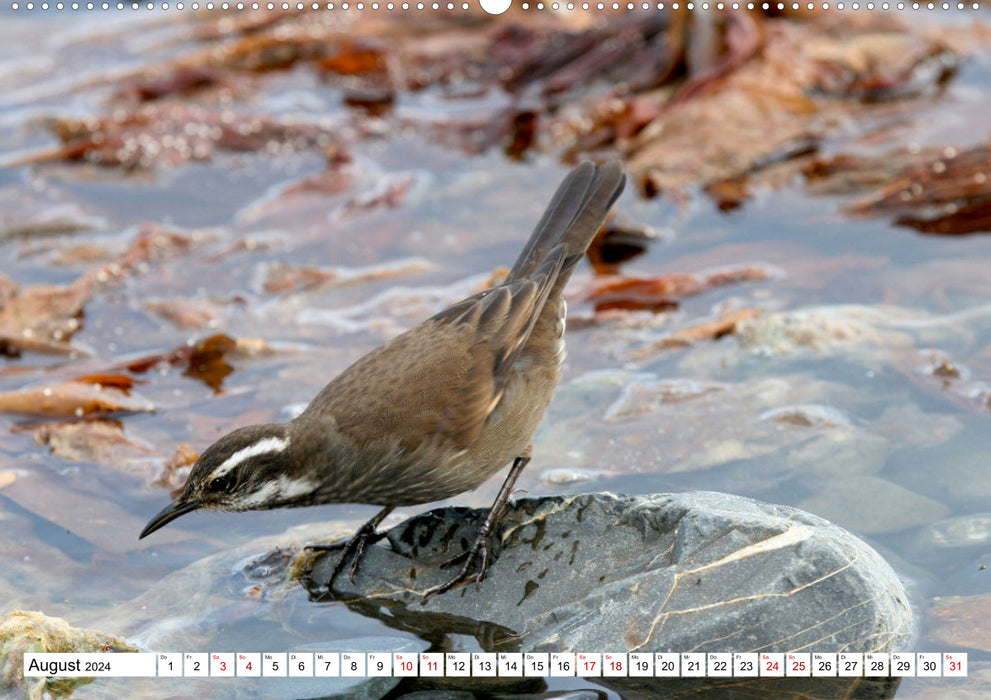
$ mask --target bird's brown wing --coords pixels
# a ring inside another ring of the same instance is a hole
[[[363,357],[326,386],[306,410],[332,414],[340,431],[361,446],[397,440],[402,449],[413,451],[430,439],[462,449],[472,444],[503,397],[507,381],[538,320],[549,295],[557,296],[622,188],[625,179],[618,162],[599,167],[586,162],[571,171],[558,190],[503,285],[460,302]],[[559,333],[556,320],[545,316],[544,321],[556,321],[541,330],[542,335]]]
[[[314,400],[308,410],[329,410],[336,420],[338,429],[358,444],[393,436],[405,450],[414,451],[424,440],[431,439],[463,449],[473,442],[503,395],[506,379],[538,316],[566,253],[564,247],[550,254],[542,265],[528,278],[469,297],[369,353],[339,375]]]

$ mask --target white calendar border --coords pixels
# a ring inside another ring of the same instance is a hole
[[[346,677],[418,677],[423,676],[478,677],[667,677],[746,678],[761,677],[963,677],[968,675],[968,653],[960,652],[823,653],[819,652],[757,653],[695,652],[675,653],[577,652],[548,653],[480,652],[469,653],[403,652],[152,652],[146,653],[24,653],[24,677],[233,677],[244,678],[337,676]]]

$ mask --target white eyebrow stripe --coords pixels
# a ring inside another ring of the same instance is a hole
[[[290,446],[290,438],[267,437],[239,450],[226,459],[220,466],[215,469],[210,478],[214,479],[225,475],[242,463],[249,459],[258,455],[273,452],[282,452]]]
[[[282,474],[276,481],[270,481],[266,483],[257,491],[242,499],[240,505],[246,509],[251,509],[266,504],[271,504],[293,499],[310,494],[318,487],[316,483],[306,479],[292,479]]]

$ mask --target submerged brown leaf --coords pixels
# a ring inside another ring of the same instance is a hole
[[[20,286],[0,271],[0,309],[4,308],[16,295]]]
[[[128,362],[122,367],[131,372],[141,374],[159,365],[185,366],[183,375],[203,382],[216,392],[219,392],[223,381],[235,369],[226,360],[235,357],[252,357],[272,353],[272,349],[266,342],[255,339],[235,339],[224,334],[217,334],[196,342],[181,346],[170,351],[152,355]]]
[[[169,227],[153,223],[142,223],[138,228],[137,234],[126,251],[116,260],[116,264],[122,273],[132,273],[136,267],[142,264],[153,263],[172,256],[190,251],[194,243],[193,237],[188,233]]]
[[[148,311],[182,329],[199,329],[216,324],[219,316],[218,309],[212,304],[205,302],[198,302],[185,298],[145,302],[144,307]]]
[[[763,310],[756,308],[741,308],[723,314],[716,320],[701,323],[676,330],[660,341],[645,348],[640,348],[630,353],[632,357],[641,358],[649,356],[660,350],[683,348],[702,341],[710,341],[718,339],[736,332],[739,322],[755,318],[761,314]]]
[[[729,200],[724,189],[716,198],[726,206],[736,206],[747,194],[743,178],[769,166],[815,150],[822,138],[837,131],[840,125],[869,115],[872,108],[864,103],[887,97],[913,95],[940,85],[944,77],[942,69],[932,72],[932,65],[952,65],[955,55],[946,43],[886,19],[887,27],[858,28],[853,22],[842,31],[831,31],[823,21],[798,22],[786,19],[765,19],[762,24],[763,40],[759,54],[734,68],[704,90],[670,102],[638,135],[628,149],[631,169],[647,194],[676,191],[687,186],[726,182],[737,183]]]
[[[752,194],[748,178],[744,177],[734,177],[709,183],[704,189],[705,193],[713,200],[721,211],[730,211],[740,208],[746,200],[750,198]]]
[[[845,99],[853,98],[868,102],[910,97],[940,87],[955,67],[955,57],[941,41],[912,39],[904,32],[867,32],[837,42],[834,37],[824,36],[813,38],[808,46],[814,72],[810,90]]]
[[[275,119],[266,115],[248,115],[227,109],[211,109],[163,99],[132,108],[120,107],[107,117],[78,120],[65,118],[50,120],[50,127],[62,141],[62,148],[25,158],[20,164],[53,160],[86,161],[97,165],[142,168],[179,165],[188,161],[210,159],[216,150],[288,153],[316,146],[327,147],[334,139],[330,127],[304,123],[292,123]]]
[[[897,224],[910,227],[924,233],[957,234],[991,231],[991,146],[985,144],[962,151],[948,146],[935,156],[931,151],[918,155],[913,164],[874,192],[846,205],[844,209],[847,213],[870,216],[894,216]]]
[[[101,387],[111,387],[119,390],[128,395],[133,387],[138,381],[128,376],[117,374],[96,373],[94,374],[81,375],[74,378],[74,381],[89,383]]]
[[[26,181],[0,187],[0,241],[15,238],[30,238],[104,229],[108,226],[109,222],[92,204],[59,187],[35,178],[30,178]]]
[[[154,409],[151,403],[113,385],[104,386],[85,377],[51,385],[12,391],[0,392],[0,412],[63,417],[75,416],[79,417],[120,412],[150,411]]]
[[[333,221],[381,208],[396,208],[402,206],[414,178],[408,175],[367,177],[359,179],[354,168],[350,167],[350,155],[338,149],[328,149],[328,170],[309,175],[291,183],[276,193],[241,212],[240,217],[242,221],[256,222],[279,217],[288,211],[296,215],[301,209],[314,203],[325,218],[327,209],[331,210],[329,217]]]
[[[60,245],[57,249],[53,250],[50,262],[54,265],[72,267],[105,261],[112,256],[106,245],[91,243],[81,243],[74,245]]]
[[[80,349],[71,344],[72,336],[82,327],[83,307],[97,289],[117,283],[146,264],[156,262],[165,256],[188,251],[192,246],[192,238],[187,234],[153,224],[142,224],[128,249],[115,259],[99,266],[65,286],[35,285],[20,289],[6,277],[0,277],[0,354],[17,356],[24,351],[58,354],[80,353]]]
[[[408,177],[394,180],[387,180],[378,187],[371,191],[357,194],[344,204],[341,215],[348,215],[381,207],[395,208],[403,204],[408,190],[413,183],[413,179]]]
[[[602,275],[616,274],[621,264],[644,254],[652,242],[656,242],[659,238],[658,234],[648,226],[625,219],[618,214],[609,218],[596,235],[586,253],[589,260],[597,274]]]
[[[201,380],[214,391],[219,393],[223,380],[235,369],[224,358],[237,350],[237,341],[225,334],[217,334],[201,341],[192,347],[188,360],[188,365],[182,375]]]
[[[722,22],[721,32],[722,42],[709,37],[707,42],[696,34],[696,40],[686,51],[694,74],[677,92],[672,99],[672,103],[684,101],[718,88],[720,80],[756,57],[764,44],[763,23],[758,13],[742,10],[729,10],[716,16],[716,22]],[[715,27],[694,17],[691,21],[704,27],[707,34],[714,34]],[[720,42],[723,46],[717,47]]]
[[[596,22],[590,27],[561,31],[560,25],[533,26],[509,25],[494,34],[488,49],[489,70],[495,72],[504,86],[512,92],[527,90],[554,96],[599,81],[606,83],[623,80],[632,89],[637,91],[661,85],[670,75],[678,58],[667,37],[672,28],[671,13],[660,11],[644,11],[634,10],[611,22]]]
[[[419,259],[409,259],[387,264],[356,268],[320,268],[313,266],[294,266],[286,263],[276,262],[267,267],[263,288],[265,292],[276,294],[313,287],[326,283],[337,285],[343,285],[402,276],[419,272],[429,269],[429,264]]]
[[[310,174],[290,183],[278,193],[281,198],[310,194],[329,195],[339,194],[348,191],[355,183],[356,177],[356,169],[353,165],[353,156],[348,150],[337,144],[326,149],[325,155],[326,169],[319,172]]]
[[[938,157],[944,150],[935,146],[925,149],[905,148],[875,156],[844,154],[813,158],[803,169],[802,173],[806,180],[807,188],[814,194],[826,195],[835,194],[851,194],[860,193],[869,188],[882,186],[916,168],[920,162]]]
[[[290,290],[311,287],[336,278],[337,274],[332,270],[319,268],[312,266],[295,266],[282,262],[275,262],[267,267],[265,279],[262,286],[265,292],[272,293],[282,293]]]
[[[149,454],[153,451],[145,445],[129,438],[125,433],[123,425],[120,421],[105,419],[93,419],[80,421],[46,424],[34,429],[35,444],[48,446],[52,454],[68,461],[83,461],[107,464],[121,464],[133,458]]]
[[[510,134],[509,143],[506,148],[506,153],[511,159],[522,160],[526,153],[534,144],[536,139],[539,119],[539,113],[534,110],[522,110],[515,113],[510,120]]]
[[[991,232],[991,207],[986,203],[964,205],[944,215],[935,217],[915,216],[900,216],[894,220],[897,225],[914,229],[921,233],[930,234],[957,235],[984,232]]]
[[[64,147],[46,156],[133,168],[166,165],[210,158],[217,149],[280,152],[334,142],[335,131],[322,126],[288,124],[262,117],[186,104],[167,96],[224,87],[229,76],[303,65],[337,86],[344,102],[378,115],[386,114],[403,92],[430,88],[446,99],[507,92],[511,99],[494,110],[454,110],[454,117],[406,116],[399,122],[476,153],[497,147],[517,159],[536,149],[567,153],[568,158],[625,154],[638,183],[650,194],[711,185],[722,207],[738,206],[749,195],[746,178],[770,166],[816,150],[821,139],[895,109],[869,106],[933,94],[944,86],[961,54],[988,40],[973,31],[965,41],[903,23],[887,13],[865,19],[833,12],[766,12],[727,9],[701,14],[679,9],[560,16],[547,13],[511,13],[481,22],[471,13],[441,11],[427,15],[363,17],[362,22],[293,12],[252,22],[240,17],[229,24],[246,29],[209,36],[213,42],[132,81],[131,96],[154,100],[135,109],[119,101],[113,113],[103,119],[54,121]],[[359,133],[369,122],[355,119]]]
[[[66,354],[73,350],[70,340],[80,327],[83,314],[83,306],[91,294],[84,284],[73,284],[68,286],[32,285],[11,294],[10,286],[6,287],[6,302],[0,301],[0,354],[16,356],[25,351]]]
[[[327,40],[329,36],[321,32],[312,32],[294,31],[290,24],[282,31],[277,33],[261,34],[250,34],[233,43],[223,44],[214,49],[210,58],[212,64],[234,70],[260,72],[287,68],[298,62],[321,60],[333,46]]]
[[[684,297],[700,294],[719,286],[746,281],[756,281],[768,279],[771,273],[764,267],[757,265],[749,265],[693,274],[674,274],[656,277],[630,277],[608,276],[595,278],[592,282],[586,298],[594,303],[596,311],[615,309],[664,311],[676,308],[678,300]]]
[[[154,486],[165,488],[169,490],[172,497],[177,497],[188,477],[189,472],[199,457],[199,453],[189,444],[181,443],[176,447],[176,451],[163,465],[162,470],[153,482]]]
[[[166,70],[138,76],[125,82],[118,93],[117,98],[139,102],[148,102],[176,96],[187,97],[209,90],[221,92],[229,96],[235,92],[235,85],[230,74],[215,67],[203,65],[171,66]]]
[[[343,42],[332,48],[329,53],[319,64],[322,69],[328,72],[351,76],[383,76],[388,67],[389,53],[387,46],[383,42],[372,39],[367,38],[358,40]]]

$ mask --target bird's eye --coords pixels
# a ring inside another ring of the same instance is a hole
[[[213,492],[227,491],[233,482],[233,478],[231,474],[227,474],[213,479],[209,485],[209,490]]]

